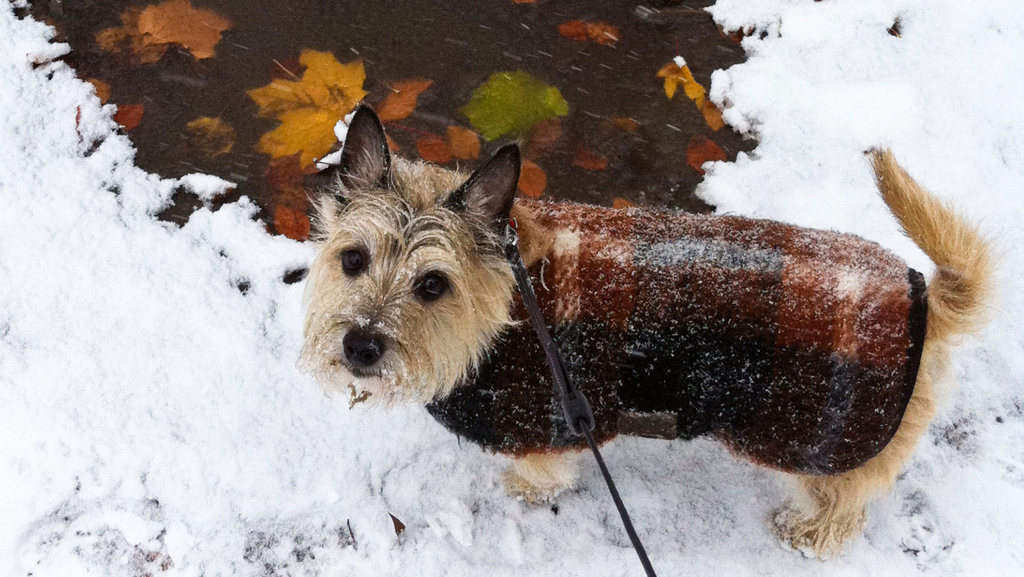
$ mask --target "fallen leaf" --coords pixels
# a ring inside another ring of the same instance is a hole
[[[200,117],[185,124],[189,134],[188,147],[198,149],[212,159],[231,151],[235,141],[235,131],[231,126],[219,118],[207,117]]]
[[[259,115],[273,117],[282,122],[277,128],[262,135],[256,147],[258,151],[277,158],[301,152],[301,161],[303,168],[328,152],[337,139],[334,134],[334,125],[354,108],[366,94],[362,87],[366,75],[361,59],[341,65],[331,53],[303,50],[298,61],[305,69],[299,80],[276,79],[266,86],[247,91],[248,96],[259,106]]]
[[[694,78],[685,61],[682,57],[678,56],[659,70],[657,76],[664,79],[664,88],[667,98],[672,99],[678,87],[682,85],[686,94],[696,105],[700,109],[704,101],[705,89]]]
[[[724,126],[724,122],[721,111],[714,103],[709,100],[705,100],[703,105],[701,108],[701,112],[707,124],[713,131],[717,131]]]
[[[88,82],[93,85],[98,98],[102,104],[106,104],[110,97],[111,89],[108,83],[97,79],[87,79]]]
[[[601,124],[601,128],[606,131],[610,131],[616,129],[631,133],[636,132],[639,128],[639,123],[631,118],[625,117],[615,117],[602,120]]]
[[[394,526],[394,528],[396,535],[401,535],[404,531],[406,527],[404,523],[403,523],[393,515],[389,513]]]
[[[563,134],[562,123],[558,117],[554,117],[542,121],[536,124],[530,132],[527,148],[527,156],[533,157],[537,157],[545,155],[552,151]]]
[[[214,48],[221,38],[222,32],[232,27],[232,22],[211,10],[193,8],[188,0],[167,0],[161,4],[148,6],[144,9],[130,7],[120,15],[122,26],[103,30],[96,35],[96,41],[102,49],[109,52],[130,54],[140,63],[151,64],[160,60],[170,44],[181,45],[197,59],[211,58],[215,55]]]
[[[142,43],[152,45],[165,45],[171,43],[179,44],[191,52],[196,59],[212,58],[215,54],[214,49],[221,38],[222,32],[233,27],[231,22],[210,9],[194,9],[188,0],[167,0],[160,5],[146,7],[138,19],[138,29],[143,36]]]
[[[304,185],[305,173],[301,164],[300,153],[284,157],[271,159],[265,171],[265,175],[270,186],[273,204],[277,206],[284,206],[297,211],[305,212],[308,202],[308,198]]]
[[[596,153],[581,143],[577,146],[573,160],[573,165],[582,168],[595,171],[604,170],[607,166],[608,162],[607,158]]]
[[[422,158],[427,161],[442,164],[449,162],[452,157],[452,153],[446,144],[444,139],[435,135],[426,135],[416,141],[416,148]]]
[[[278,79],[300,81],[305,68],[295,57],[289,57],[279,61],[275,59],[272,61],[272,65],[270,69],[270,76],[273,81]]]
[[[547,179],[546,174],[541,167],[529,160],[525,159],[522,162],[520,175],[518,183],[518,190],[525,196],[529,198],[539,198],[543,193],[547,185]]]
[[[432,80],[422,79],[412,79],[394,83],[391,88],[391,92],[377,109],[377,115],[383,121],[401,120],[407,117],[416,109],[418,95],[434,84]]]
[[[446,134],[445,143],[451,152],[451,156],[458,159],[463,159],[470,160],[478,157],[481,149],[479,135],[473,131],[465,128],[453,126],[448,126]]]
[[[396,152],[402,149],[400,146],[395,140],[393,140],[391,136],[386,134],[385,136],[388,147],[391,152]]]
[[[568,114],[568,104],[556,88],[545,84],[525,71],[499,72],[492,74],[486,82],[474,90],[470,102],[461,110],[487,142],[504,135],[519,137],[525,134],[537,123],[547,119]]]
[[[713,141],[703,136],[698,135],[691,138],[686,154],[688,164],[696,170],[702,175],[706,173],[702,167],[704,163],[712,161],[725,161],[727,158],[723,150]]]
[[[274,226],[277,232],[294,240],[303,241],[309,237],[310,229],[310,222],[308,216],[303,212],[284,206],[277,206],[274,213]]]
[[[141,120],[144,114],[144,104],[126,104],[117,106],[117,110],[113,117],[114,121],[121,125],[124,129],[130,131],[137,127]]]
[[[576,20],[572,20],[559,25],[558,28],[560,35],[578,41],[588,41],[603,45],[613,45],[621,38],[621,34],[618,28],[607,22],[601,21],[595,21],[591,22]]]
[[[628,200],[621,198],[617,197],[613,199],[613,208],[618,209],[623,209],[630,208],[638,206],[637,204]]]

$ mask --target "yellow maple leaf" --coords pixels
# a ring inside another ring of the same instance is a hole
[[[664,79],[664,88],[667,98],[672,99],[678,87],[682,85],[685,93],[695,104],[699,109],[704,105],[705,89],[694,78],[685,61],[682,57],[678,56],[659,70],[657,76]]]
[[[336,140],[333,130],[336,123],[352,110],[368,94],[361,88],[366,77],[362,60],[342,64],[329,52],[320,52],[306,49],[300,54],[299,63],[306,68],[301,78],[297,81],[278,79],[263,87],[247,91],[248,96],[259,106],[259,115],[277,118],[282,124],[261,137],[257,145],[257,151],[279,158],[301,152],[301,164],[305,166],[327,153]]]

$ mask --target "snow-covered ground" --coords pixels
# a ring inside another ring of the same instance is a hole
[[[310,259],[308,246],[267,235],[245,200],[214,212],[200,211],[181,230],[153,219],[177,185],[134,168],[132,147],[85,83],[63,64],[46,63],[68,49],[51,43],[47,26],[16,18],[6,1],[0,16],[0,575],[637,575],[642,573],[594,465],[587,461],[578,490],[559,497],[557,509],[529,507],[506,497],[499,486],[503,459],[460,444],[418,407],[372,412],[328,396],[294,367],[299,350],[302,283],[286,285],[281,278]],[[666,575],[1024,575],[1024,341],[1019,322],[1024,316],[1024,6],[1019,0],[720,0],[712,11],[721,25],[757,29],[744,43],[750,61],[714,75],[711,96],[727,106],[726,121],[760,139],[754,154],[713,166],[699,192],[722,211],[857,233],[893,249],[920,270],[932,270],[924,256],[902,235],[876,195],[862,150],[886,144],[921,182],[981,224],[1001,253],[1000,296],[990,328],[958,349],[954,371],[959,383],[893,491],[870,507],[866,532],[839,558],[823,563],[782,548],[767,531],[765,518],[788,495],[784,480],[733,458],[716,443],[619,439],[605,453],[656,569]],[[899,16],[902,38],[885,32]],[[389,513],[407,525],[397,537]]]

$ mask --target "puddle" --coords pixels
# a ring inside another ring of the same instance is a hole
[[[714,131],[682,88],[669,100],[657,72],[679,54],[685,58],[696,82],[709,89],[711,72],[743,61],[743,50],[701,10],[709,1],[629,3],[582,0],[541,0],[532,4],[516,4],[511,0],[448,0],[441,2],[292,1],[288,2],[194,1],[194,7],[211,10],[234,24],[216,45],[216,57],[197,60],[190,51],[173,43],[153,65],[106,51],[96,42],[99,31],[122,25],[122,12],[153,3],[106,0],[53,0],[36,3],[31,14],[57,27],[59,41],[69,42],[73,51],[65,58],[83,78],[100,80],[110,86],[110,103],[142,106],[144,116],[128,133],[138,149],[137,165],[167,178],[202,171],[237,183],[237,188],[220,203],[245,195],[255,200],[272,232],[276,205],[292,204],[268,178],[268,156],[255,151],[259,137],[279,125],[276,119],[257,116],[259,109],[245,91],[265,86],[306,49],[332,53],[343,64],[361,58],[365,68],[365,102],[378,106],[398,80],[428,78],[434,83],[420,95],[411,116],[385,125],[403,157],[418,157],[416,143],[424,134],[445,135],[448,126],[475,128],[461,111],[475,90],[495,72],[521,70],[558,89],[568,104],[568,114],[560,118],[561,136],[552,146],[526,155],[546,172],[547,186],[542,197],[608,205],[618,200],[704,212],[712,209],[692,194],[702,177],[686,160],[693,137],[711,139],[729,160],[755,146],[727,127]],[[196,144],[185,125],[200,117],[218,118],[232,127],[235,141],[230,151],[213,157]],[[559,25],[574,20],[608,23],[618,30],[613,46],[570,39],[559,33]],[[162,218],[182,223],[201,204],[193,194],[180,191]],[[602,170],[579,167],[581,151],[608,162]],[[481,160],[511,138],[504,137],[482,144]],[[480,160],[449,162],[471,167]],[[309,210],[302,198],[296,209]]]

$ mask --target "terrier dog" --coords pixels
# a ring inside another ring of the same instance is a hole
[[[385,405],[403,400],[422,404],[449,430],[513,459],[503,478],[508,492],[531,501],[547,500],[575,482],[577,456],[587,447],[567,426],[540,347],[518,294],[500,240],[511,216],[518,222],[521,252],[537,290],[537,297],[575,382],[592,403],[598,443],[622,434],[675,438],[713,435],[742,457],[795,476],[801,491],[770,520],[780,539],[825,557],[862,532],[867,499],[890,486],[935,413],[933,385],[945,373],[950,339],[980,328],[991,275],[988,244],[976,230],[915,183],[886,150],[870,153],[881,196],[909,236],[938,265],[927,291],[922,276],[880,246],[851,235],[805,229],[771,221],[695,215],[635,208],[625,210],[515,199],[520,163],[517,146],[505,146],[471,175],[390,156],[380,121],[368,107],[359,108],[352,119],[339,163],[320,173],[317,252],[307,282],[303,364],[327,390],[353,391]]]

